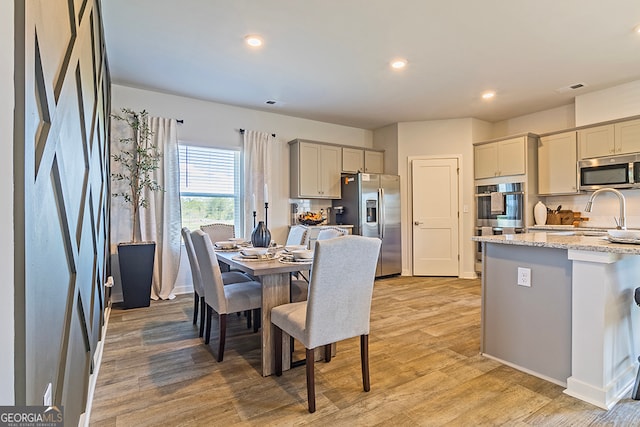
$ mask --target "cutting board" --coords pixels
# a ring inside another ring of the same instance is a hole
[[[546,225],[572,225],[574,221],[574,215],[573,211],[569,210],[561,210],[558,212],[552,212],[547,214],[547,220]]]

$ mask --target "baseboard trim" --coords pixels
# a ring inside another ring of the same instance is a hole
[[[111,310],[111,303],[109,303],[104,312],[104,318],[105,322],[102,328],[102,339],[97,344],[96,350],[93,357],[95,367],[94,371],[89,378],[87,398],[87,404],[84,412],[80,417],[78,424],[78,426],[87,427],[89,426],[92,404],[102,359],[104,347]]]

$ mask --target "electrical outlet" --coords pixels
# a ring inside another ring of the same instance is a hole
[[[52,406],[52,383],[48,383],[48,384],[43,397],[43,405],[46,406]]]
[[[518,273],[517,284],[521,286],[531,287],[531,269],[529,268],[525,268],[519,267],[518,269]]]

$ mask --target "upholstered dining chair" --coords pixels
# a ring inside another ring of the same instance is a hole
[[[203,225],[199,228],[209,235],[210,239],[214,244],[219,241],[223,241],[228,240],[235,237],[235,228],[233,224],[217,223],[213,223],[211,224]]]
[[[200,310],[200,317],[199,336],[202,337],[204,332],[206,303],[205,304],[204,293],[201,274],[194,248],[190,230],[184,226],[181,231],[185,246],[192,276],[192,280],[194,291],[194,309],[193,324],[197,324],[198,313]],[[247,282],[252,280],[248,275],[238,271],[233,271],[229,272],[221,272],[222,278],[224,284]]]
[[[208,224],[200,226],[200,229],[209,235],[210,239],[215,246],[216,242],[222,241],[226,241],[230,239],[235,237],[235,227],[233,224],[217,223]],[[222,272],[230,271],[229,267],[225,264],[221,263],[220,266]]]
[[[350,235],[337,239],[320,240],[316,242],[312,276],[310,281],[308,301],[287,304],[275,307],[271,312],[271,321],[275,327],[274,335],[275,355],[275,372],[279,377],[282,373],[282,347],[283,331],[301,342],[306,348],[306,365],[308,408],[309,412],[315,412],[314,348],[324,347],[326,362],[331,360],[331,344],[349,338],[360,336],[362,378],[364,391],[370,391],[368,352],[368,340],[371,302],[376,268],[381,241],[376,238]]]
[[[327,227],[320,230],[317,236],[317,240],[324,240],[344,236],[349,234],[348,230],[344,228],[338,227]]]
[[[290,288],[291,302],[297,302],[304,301],[307,299],[309,279],[302,273],[300,273],[298,278],[291,280]],[[347,229],[336,227],[327,227],[320,230],[315,241],[330,239],[344,236],[349,234]]]
[[[208,235],[201,230],[195,230],[192,234],[192,240],[201,273],[202,283],[207,311],[207,316],[205,338],[205,344],[209,344],[211,332],[212,311],[217,312],[219,319],[219,337],[217,361],[222,362],[225,346],[227,314],[251,310],[254,320],[254,332],[257,332],[259,323],[261,302],[261,283],[254,281],[249,281],[224,285],[217,258],[211,241]]]
[[[308,242],[308,232],[309,230],[307,226],[301,225],[294,225],[290,227],[285,246],[292,245],[306,245]]]

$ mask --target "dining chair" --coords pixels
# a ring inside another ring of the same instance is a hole
[[[300,273],[298,278],[292,279],[290,286],[291,302],[298,302],[307,300],[309,279],[302,273]],[[325,240],[344,236],[349,234],[347,229],[336,227],[327,227],[320,230],[315,241],[321,240]],[[310,270],[309,275],[312,274]]]
[[[308,301],[291,303],[275,307],[271,311],[271,321],[274,326],[275,364],[275,372],[277,376],[282,375],[282,347],[283,331],[302,343],[306,350],[306,367],[308,406],[309,413],[315,412],[314,348],[324,347],[325,361],[329,362],[331,358],[331,344],[339,341],[358,336],[360,337],[360,346],[362,378],[364,391],[370,391],[368,351],[368,342],[371,302],[376,268],[381,241],[376,238],[350,235],[342,238],[317,241],[313,264],[313,273],[310,280]]]
[[[212,223],[200,226],[200,229],[209,235],[210,239],[215,246],[216,242],[222,241],[226,241],[230,239],[235,237],[235,227],[233,224],[219,223]],[[220,267],[222,272],[231,271],[227,265],[221,263]]]
[[[303,225],[294,225],[290,227],[285,246],[294,245],[306,245],[308,242],[308,232],[309,230],[307,226]]]
[[[253,315],[254,332],[258,331],[262,295],[260,282],[248,281],[224,285],[216,254],[209,236],[201,230],[195,230],[191,235],[201,274],[205,300],[207,310],[205,338],[205,344],[209,344],[211,332],[212,310],[218,314],[219,322],[219,337],[217,361],[221,363],[223,359],[226,335],[227,314],[247,311],[251,311]]]
[[[198,313],[200,310],[200,317],[199,336],[202,338],[205,324],[205,313],[206,305],[204,297],[204,292],[201,274],[194,248],[190,229],[184,226],[181,231],[185,246],[192,276],[192,280],[194,291],[194,307],[193,324],[197,324]],[[235,271],[221,273],[223,282],[225,284],[253,281],[252,279],[244,273]]]
[[[233,224],[217,223],[213,223],[211,224],[203,225],[199,228],[209,235],[210,239],[214,244],[219,241],[223,241],[228,240],[235,237],[235,228]]]

